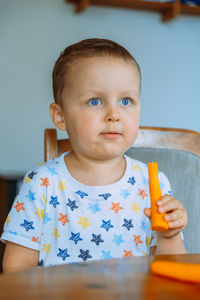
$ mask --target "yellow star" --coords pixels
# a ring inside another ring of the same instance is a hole
[[[87,216],[86,218],[80,217],[80,222],[79,220],[78,224],[82,225],[83,229],[86,229],[87,226],[91,225],[91,223],[89,223],[88,218]]]
[[[133,166],[132,169],[138,171],[142,170],[141,169],[138,164],[137,164]]]
[[[46,199],[44,194],[43,193],[42,198],[45,204],[47,203],[47,199]]]
[[[147,252],[143,252],[141,253],[145,256],[147,256]]]
[[[42,166],[42,165],[46,164],[46,162],[42,162],[38,164],[38,166]]]
[[[58,229],[54,227],[54,231],[52,235],[56,237],[55,238],[61,237],[60,236],[58,233]]]
[[[146,245],[149,246],[150,246],[151,242],[151,238],[150,237],[146,237]]]
[[[67,188],[64,181],[62,182],[60,179],[59,182],[58,188],[62,189],[60,190],[63,191],[66,189],[67,189]]]
[[[47,254],[51,251],[50,248],[50,244],[43,244],[43,247],[41,251],[46,251],[46,255]]]
[[[44,217],[45,211],[45,209],[41,209],[37,208],[37,212],[36,210],[35,214],[38,215],[38,216],[41,221]]]
[[[10,217],[10,215],[8,215],[5,223],[7,224],[11,222]]]
[[[132,201],[132,207],[130,208],[136,212],[136,214],[141,210],[139,206],[139,205],[138,201],[137,203],[133,203]]]
[[[33,181],[27,176],[25,179],[25,183],[28,184],[26,183]]]

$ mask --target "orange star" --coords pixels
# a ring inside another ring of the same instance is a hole
[[[39,185],[41,186],[45,186],[46,188],[49,184],[50,185],[48,177],[44,178],[45,179],[41,178],[40,178],[42,181],[43,182]]]
[[[68,222],[69,222],[68,217],[67,219],[67,214],[63,215],[62,213],[58,213],[60,214],[60,218],[58,218],[58,222],[59,220],[61,222],[63,226]]]
[[[38,244],[39,240],[38,242],[39,237],[35,238],[37,237],[33,236],[32,241],[37,242]]]
[[[138,246],[139,243],[143,243],[142,242],[140,239],[140,235],[136,236],[137,235],[133,235],[134,237],[134,242],[136,242],[136,246]]]
[[[123,258],[124,257],[129,257],[133,256],[132,251],[133,250],[125,251],[127,250],[123,250],[124,252]]]
[[[138,195],[140,195],[143,199],[147,196],[149,195],[145,193],[145,190],[138,189],[139,191]]]
[[[119,210],[124,208],[120,206],[120,203],[113,203],[112,201],[112,207],[110,209],[115,211],[115,213],[118,213]]]
[[[23,208],[24,202],[20,203],[17,201],[17,204],[13,207],[16,208],[17,213],[18,212],[21,210],[25,210],[24,206]]]

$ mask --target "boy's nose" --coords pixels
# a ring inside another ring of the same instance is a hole
[[[120,121],[120,114],[118,110],[118,109],[111,107],[113,108],[109,108],[105,117],[106,121],[113,122]]]

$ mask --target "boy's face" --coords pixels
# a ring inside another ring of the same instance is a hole
[[[70,139],[75,154],[98,160],[110,159],[121,156],[133,143],[138,133],[140,114],[140,80],[138,70],[134,64],[117,58],[107,57],[92,57],[90,58],[81,58],[74,63],[70,69],[67,82],[62,94],[62,116],[65,127],[60,129],[66,129]]]

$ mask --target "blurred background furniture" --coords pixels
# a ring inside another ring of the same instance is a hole
[[[184,238],[184,242],[188,253],[200,253],[200,224],[199,220],[200,206],[200,133],[195,131],[189,130],[170,128],[146,127],[140,127],[138,135],[134,145],[128,150],[126,154],[135,159],[140,160],[146,163],[153,161],[158,162],[159,170],[165,173],[169,180],[170,181],[173,195],[182,202],[188,213],[188,226],[183,230]],[[45,161],[47,161],[58,156],[64,152],[71,150],[71,147],[69,139],[58,140],[56,129],[45,129]]]

